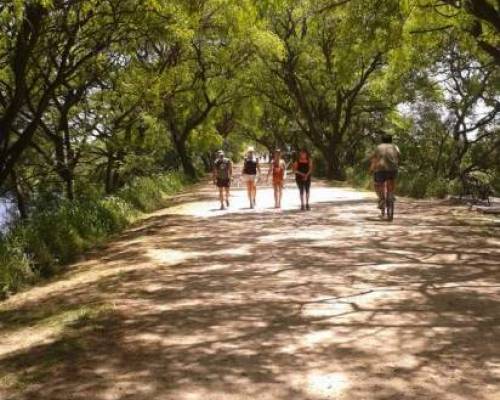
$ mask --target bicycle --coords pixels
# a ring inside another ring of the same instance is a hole
[[[393,192],[389,193],[385,201],[386,205],[385,203],[386,208],[387,218],[388,221],[393,221],[394,215],[394,209],[395,197]]]
[[[380,199],[379,203],[379,207],[381,211],[381,216],[383,219],[387,217],[387,221],[391,222],[394,218],[394,210],[395,196],[393,191],[388,192],[387,187],[387,181],[384,186],[383,198]]]
[[[460,179],[462,186],[462,190],[460,194],[460,200],[464,197],[470,196],[470,201],[471,205],[479,203],[482,201],[487,203],[489,207],[491,204],[489,197],[493,194],[493,190],[491,184],[491,177],[486,173],[481,173],[480,171],[476,171],[476,173],[470,172],[464,173],[460,175]]]

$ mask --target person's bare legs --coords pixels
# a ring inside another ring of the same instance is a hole
[[[278,189],[278,208],[281,208],[283,192],[283,186],[284,185],[280,184],[277,189]]]
[[[225,190],[226,199],[225,197],[226,206],[229,207],[230,204],[229,200],[230,194],[230,187],[226,187]]]
[[[252,197],[253,205],[255,208],[256,202],[257,185],[255,181],[254,180],[252,183]]]
[[[387,198],[389,198],[389,196],[393,196],[395,191],[396,183],[394,179],[390,179],[386,181],[386,188]]]
[[[247,192],[250,203],[250,208],[254,208],[253,195],[253,182],[249,179],[248,178],[247,185]]]
[[[224,188],[222,187],[218,187],[219,191],[220,208],[222,211],[225,207],[224,202]]]
[[[275,208],[279,208],[279,185],[275,184],[273,184],[274,193],[275,207]]]
[[[384,204],[383,206],[383,201],[385,201],[385,183],[383,183],[375,182],[374,185],[375,192],[378,198],[378,206],[382,211]]]

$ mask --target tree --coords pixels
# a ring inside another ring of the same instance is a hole
[[[265,60],[270,77],[263,81],[271,83],[263,87],[259,85],[258,91],[277,107],[290,115],[295,115],[295,122],[323,156],[327,164],[327,177],[344,179],[344,142],[353,125],[353,120],[363,113],[370,113],[380,108],[380,103],[374,96],[375,81],[381,78],[389,50],[397,45],[401,25],[396,2],[388,1],[375,5],[370,2],[340,2],[315,13],[314,3],[289,1],[284,9],[275,10],[269,17],[273,30],[282,40],[286,49],[285,59],[281,61]],[[388,19],[389,12],[396,13]],[[281,87],[276,87],[277,81]]]
[[[6,180],[24,151],[31,145],[35,136],[41,134],[40,128],[44,115],[59,96],[59,91],[69,87],[74,80],[82,80],[82,84],[86,85],[94,79],[93,69],[104,62],[112,64],[118,62],[116,50],[137,34],[135,27],[141,12],[147,12],[148,2],[110,0],[98,1],[91,0],[65,1],[54,0],[50,2],[44,1],[36,1],[8,2],[0,6],[0,38],[0,185]]]
[[[471,47],[467,42],[468,37],[472,39],[480,50],[491,57],[498,67],[500,63],[500,4],[492,0],[438,0],[422,1],[418,0],[410,2],[409,13],[413,33],[421,34],[429,33],[436,34],[448,32],[464,38],[463,43],[465,47]]]

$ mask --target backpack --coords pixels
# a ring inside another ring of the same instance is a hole
[[[226,180],[229,179],[229,165],[230,163],[229,159],[224,158],[223,160],[217,160],[215,164],[217,172],[217,178],[222,180]]]

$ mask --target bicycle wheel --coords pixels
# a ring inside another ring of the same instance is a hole
[[[390,197],[392,196],[387,196],[390,198],[388,198],[386,203],[387,213],[387,217],[388,221],[393,221],[394,215],[394,200]]]

